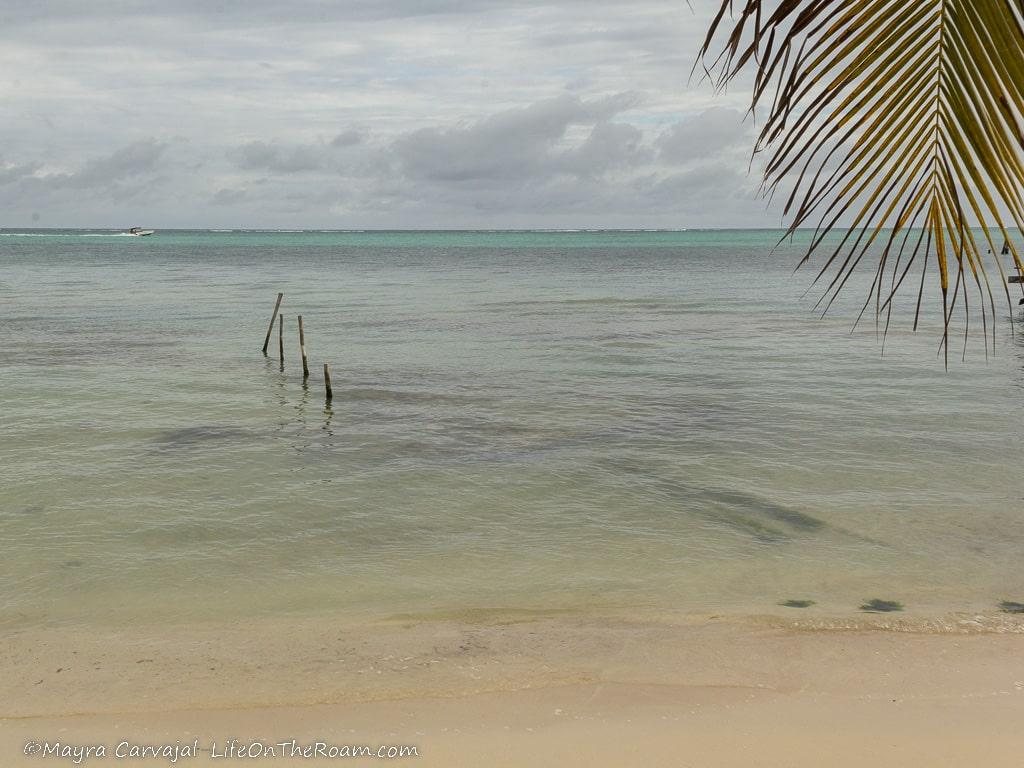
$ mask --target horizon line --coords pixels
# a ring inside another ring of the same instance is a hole
[[[444,227],[421,228],[351,227],[336,228],[318,227],[291,228],[281,227],[174,227],[153,227],[155,232],[195,232],[218,233],[246,232],[253,233],[343,233],[347,234],[378,233],[533,233],[571,234],[576,233],[673,233],[696,232],[788,232],[788,227],[750,227],[734,226],[712,227],[494,227],[468,228]],[[0,232],[16,233],[21,232],[126,232],[128,228],[118,227],[67,227],[55,226],[0,227]],[[818,231],[817,227],[798,227],[793,234]],[[999,230],[996,225],[972,225],[969,229],[980,229]],[[1022,231],[1015,227],[1006,227],[1008,231]]]

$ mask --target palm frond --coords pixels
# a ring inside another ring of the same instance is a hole
[[[953,311],[962,309],[967,333],[971,314],[967,295],[976,290],[981,296],[982,335],[995,341],[995,302],[989,273],[994,266],[1009,303],[1006,268],[1022,274],[1024,265],[1010,229],[1024,230],[1024,0],[722,0],[700,52],[705,71],[720,89],[749,67],[754,71],[752,111],[768,108],[754,151],[766,154],[764,193],[770,196],[792,184],[783,209],[788,221],[787,237],[802,228],[814,228],[804,263],[820,251],[824,258],[814,281],[825,285],[819,304],[825,313],[865,258],[878,259],[871,291],[861,315],[873,304],[876,317],[888,330],[894,299],[912,274],[921,273],[913,327],[917,328],[928,264],[933,263],[942,294],[943,348],[948,358]],[[1003,242],[1011,243],[1006,266],[998,258]]]

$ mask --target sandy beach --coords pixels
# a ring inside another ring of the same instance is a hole
[[[1017,765],[1024,742],[1018,727],[1024,706],[1024,624],[1013,618],[963,615],[940,622],[870,617],[843,625],[832,620],[794,621],[700,617],[657,622],[613,617],[540,616],[498,620],[392,621],[356,626],[306,620],[289,624],[107,632],[32,631],[8,636],[0,660],[3,702],[0,745],[4,765],[56,764],[74,759],[23,754],[28,742],[68,748],[104,744],[107,756],[83,759],[85,764],[162,764],[168,758],[119,759],[133,747],[179,745],[183,765],[217,765],[261,753],[270,764],[337,762],[288,755],[289,750],[316,747],[415,747],[416,755],[398,760],[428,766],[530,765],[617,766]]]

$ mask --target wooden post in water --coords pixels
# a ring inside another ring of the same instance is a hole
[[[283,315],[279,315],[279,347],[280,367],[283,372],[284,369],[284,346],[283,323]]]
[[[304,339],[304,332],[303,319],[302,315],[298,315],[298,324],[301,356],[303,372],[303,381],[309,378],[309,372]]]
[[[329,364],[325,362],[323,368],[324,372],[324,376],[326,396],[326,400],[329,404],[332,399],[333,395],[330,375]]]
[[[276,301],[271,320],[268,329],[262,351],[264,355],[267,355],[267,351],[274,323],[278,315],[279,310],[283,297],[283,293],[279,291]]]

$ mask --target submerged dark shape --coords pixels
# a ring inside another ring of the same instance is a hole
[[[1024,614],[1024,603],[1009,601],[1003,601],[999,604],[1000,608],[1003,612],[1015,614]]]
[[[750,494],[732,491],[721,491],[709,490],[704,492],[708,499],[730,505],[743,508],[804,531],[817,531],[825,527],[824,522],[792,508],[781,505],[764,498]]]
[[[761,496],[737,491],[698,487],[658,475],[635,461],[616,460],[611,462],[617,470],[629,472],[664,497],[670,503],[714,522],[732,527],[765,542],[789,542],[795,534],[820,533],[829,528],[825,522],[792,508],[779,504]]]
[[[814,605],[816,601],[804,599],[790,599],[779,603],[780,606],[791,608],[808,608]]]
[[[161,449],[188,449],[212,442],[235,440],[250,437],[251,433],[243,429],[229,426],[213,425],[199,425],[197,426],[167,430],[155,438],[153,442]]]
[[[894,612],[903,611],[904,607],[900,602],[875,598],[868,601],[860,606],[860,610],[865,612],[880,613]]]

